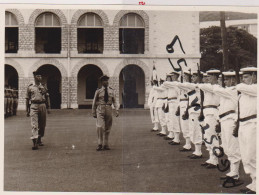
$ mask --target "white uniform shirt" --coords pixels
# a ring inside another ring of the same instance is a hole
[[[220,106],[218,107],[219,109],[219,115],[223,114],[231,110],[234,110],[235,112],[236,113],[232,113],[220,119],[222,121],[231,118],[235,120],[237,119],[237,109],[238,97],[236,87],[230,87],[224,88],[220,86],[214,86],[213,90],[216,95],[220,98]]]
[[[203,105],[204,107],[209,105],[218,106],[219,106],[219,100],[218,96],[215,95],[213,91],[214,85],[208,84],[200,84],[198,85],[201,90],[203,90],[204,94],[204,101]],[[203,111],[205,116],[208,115],[212,114],[217,116],[218,114],[218,109],[216,108],[205,108]]]
[[[148,105],[150,108],[153,107],[154,98],[156,97],[154,97],[155,93],[154,86],[152,86],[152,88],[150,90],[148,100]]]
[[[168,102],[176,101],[174,100],[176,99],[172,100],[169,99],[173,98],[177,98],[178,102],[179,101],[179,97],[180,91],[178,87],[177,88],[177,84],[180,82],[173,81],[175,82],[165,81],[164,84],[164,86],[168,88],[168,94],[167,92],[168,98]]]
[[[241,83],[243,84],[239,84],[236,86],[237,90],[241,92],[239,101],[240,109],[240,118],[243,118],[248,117],[252,115],[257,114],[257,86],[256,84],[248,85]],[[242,123],[251,122],[256,122],[257,119],[256,118],[244,122]]]
[[[154,88],[157,92],[157,98],[155,106],[156,108],[160,108],[163,107],[165,100],[165,92],[164,94],[165,88],[155,86]]]
[[[191,106],[192,102],[194,104],[199,104],[200,106],[200,89],[198,88],[198,84],[191,83],[185,82],[187,83],[183,83],[179,85],[179,87],[188,91],[189,92],[194,91],[196,91],[192,93],[188,96],[189,98],[189,106]],[[200,109],[195,110],[195,107],[190,107],[189,110],[188,109],[189,114],[192,113],[200,113]]]

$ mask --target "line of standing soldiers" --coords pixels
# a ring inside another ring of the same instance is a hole
[[[4,114],[5,118],[15,115],[16,115],[17,111],[18,103],[18,90],[14,89],[16,88],[10,88],[12,87],[5,86],[4,93]]]
[[[257,116],[257,67],[249,67],[241,69],[240,76],[242,73],[242,83],[237,84],[237,80],[238,76],[235,71],[221,72],[215,69],[210,70],[203,74],[199,71],[189,72],[191,71],[183,71],[183,81],[179,83],[180,73],[175,71],[167,75],[165,83],[162,79],[159,86],[157,80],[153,80],[148,102],[150,109],[151,119],[154,126],[151,131],[155,132],[159,132],[159,124],[162,130],[157,135],[164,137],[165,140],[171,140],[168,144],[175,145],[180,145],[180,133],[182,133],[186,144],[179,151],[184,152],[192,151],[192,142],[195,148],[193,153],[187,157],[191,159],[202,159],[202,143],[204,142],[209,153],[209,159],[200,165],[208,169],[217,168],[219,163],[218,152],[218,148],[222,147],[230,163],[230,171],[219,179],[225,180],[226,186],[234,187],[243,184],[239,177],[239,167],[241,160],[244,167],[245,173],[251,177],[252,183],[248,185],[245,189],[241,189],[241,193],[252,194],[256,193],[256,138]],[[232,181],[233,186],[226,183],[232,183],[226,181]],[[225,87],[221,86],[224,81]]]

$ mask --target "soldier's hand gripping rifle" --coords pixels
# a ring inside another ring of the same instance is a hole
[[[187,106],[185,111],[182,117],[183,120],[188,120],[189,118],[189,112],[188,111],[190,107],[189,104],[189,95],[185,98],[187,98]],[[189,69],[190,74],[191,76],[191,69]],[[191,83],[191,80],[190,81]]]
[[[240,120],[240,103],[238,98],[238,105],[237,117],[237,121],[235,123],[235,127],[233,131],[233,135],[234,137],[238,137],[239,128]],[[238,85],[240,82],[239,72],[239,68],[237,66],[235,69],[236,75],[236,79]],[[242,94],[238,91],[237,94],[239,98],[239,95]]]

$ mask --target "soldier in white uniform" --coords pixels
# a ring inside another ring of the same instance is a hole
[[[242,73],[243,71],[242,84],[238,84],[236,88],[240,92],[239,105],[240,117],[239,122],[239,126],[238,137],[241,155],[242,160],[244,168],[246,174],[249,174],[252,180],[252,183],[248,185],[246,189],[241,190],[242,193],[251,194],[256,193],[256,141],[257,135],[256,137],[257,119],[257,68],[253,67],[248,67],[241,69]]]
[[[213,90],[216,95],[220,98],[219,114],[219,118],[221,126],[221,135],[222,145],[224,152],[228,157],[229,162],[230,160],[230,172],[225,175],[234,178],[238,183],[239,175],[239,168],[241,157],[238,140],[237,138],[233,136],[233,132],[235,127],[235,123],[237,119],[237,114],[236,110],[238,101],[238,97],[236,87],[235,88],[236,82],[236,75],[234,71],[227,72],[223,72],[224,77],[224,81],[226,88],[221,87],[216,85]],[[220,179],[224,179],[227,177],[223,177]]]
[[[166,140],[172,140],[173,138],[172,132],[170,135],[171,130],[170,132],[169,130],[173,128],[172,124],[173,125],[170,119],[169,107],[168,100],[168,94],[169,88],[167,87],[163,84],[162,86],[166,89],[165,94],[167,98],[165,104],[164,113],[165,111],[166,122],[167,130],[169,133],[168,135],[163,138]],[[167,74],[166,77],[166,81],[170,81],[168,82],[172,81],[171,74]]]
[[[179,104],[180,112],[180,128],[183,134],[183,136],[185,140],[185,144],[181,150],[180,151],[182,152],[191,151],[191,144],[189,130],[189,119],[188,104],[189,98],[187,92],[188,94],[188,91],[184,89],[179,88],[180,90],[180,100]],[[191,72],[189,71],[184,71],[184,77],[183,79],[184,83],[190,83],[191,79]]]
[[[169,142],[169,144],[174,145],[180,145],[180,121],[179,116],[176,116],[176,113],[179,102],[179,89],[177,86],[178,80],[180,73],[175,71],[174,71],[170,73],[172,78],[172,82],[168,81],[164,82],[164,84],[168,89],[168,96],[169,114],[169,119],[171,124],[169,127],[173,129],[167,129],[169,130],[169,134],[168,137],[174,137],[172,141]]]
[[[200,123],[198,119],[200,114],[200,89],[198,88],[198,84],[201,80],[202,74],[201,72],[199,75],[197,71],[193,71],[192,74],[192,83],[188,83],[188,82],[180,84],[179,83],[179,87],[188,91],[188,95],[189,101],[188,100],[189,126],[189,132],[191,141],[194,145],[195,146],[195,150],[192,155],[188,156],[189,158],[194,159],[198,159],[202,158],[202,153],[201,149],[202,143],[202,132],[200,127]]]
[[[159,123],[157,115],[155,115],[155,104],[157,96],[156,94],[156,90],[154,89],[155,85],[155,81],[151,81],[151,88],[149,94],[148,101],[148,105],[150,109],[150,112],[152,124],[154,124],[154,127],[150,130],[153,131],[157,131],[159,127]]]
[[[157,109],[158,117],[161,128],[161,131],[156,135],[162,136],[166,136],[166,120],[165,113],[163,109],[163,108],[165,105],[167,98],[165,92],[166,92],[166,88],[161,86],[157,87],[155,87],[155,89],[157,92],[157,97],[156,106],[155,106]],[[160,86],[162,83],[162,81],[160,81]]]
[[[216,128],[218,115],[218,111],[217,107],[219,106],[219,98],[215,95],[213,91],[214,85],[218,85],[218,77],[221,71],[213,69],[208,71],[207,70],[208,80],[209,84],[199,84],[199,88],[204,91],[204,105],[203,110],[205,118],[204,121],[205,126],[208,125],[208,128],[206,128],[204,136],[204,141],[206,140],[208,143],[205,142],[206,147],[209,152],[209,158],[206,162],[201,164],[201,166],[204,166],[209,169],[216,168],[218,163],[218,158],[214,155],[213,150],[214,147],[219,147],[219,142],[215,128]]]

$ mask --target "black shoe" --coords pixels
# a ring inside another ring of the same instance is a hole
[[[38,146],[34,146],[33,145],[32,150],[38,150]]]
[[[246,194],[256,194],[256,192],[251,190],[250,190],[245,193]]]
[[[167,136],[163,138],[165,139],[163,140],[172,140],[174,138],[170,138]]]
[[[245,193],[251,190],[247,188],[246,188],[242,189],[240,189],[240,192],[244,194],[247,194]]]
[[[217,165],[210,164],[205,167],[208,169],[212,169],[217,168]]]
[[[202,157],[202,155],[195,155],[194,153],[194,155],[189,158],[192,159],[201,159]]]
[[[180,145],[180,142],[175,142],[173,141],[169,144],[172,145]]]
[[[183,152],[187,152],[192,151],[191,147],[190,149],[183,148],[178,151]]]
[[[224,175],[226,176],[222,176],[221,175],[220,180],[225,180],[229,177],[231,176]],[[234,175],[236,176],[232,176],[233,179],[237,180],[239,180],[235,178],[238,178],[238,175]]]
[[[158,130],[151,129],[150,131],[153,132],[157,132]]]
[[[37,139],[32,139],[33,143],[32,151],[33,150],[38,150],[38,146]]]
[[[109,146],[104,145],[103,148],[103,150],[110,150]]]
[[[174,141],[170,141],[169,143],[168,141],[168,144],[172,144],[173,142]]]
[[[200,165],[202,166],[208,166],[210,164],[206,162],[205,162]]]
[[[97,145],[99,146],[95,149],[98,151],[101,151],[102,149],[102,145]]]
[[[156,134],[159,136],[166,136],[166,134],[158,133]]]

